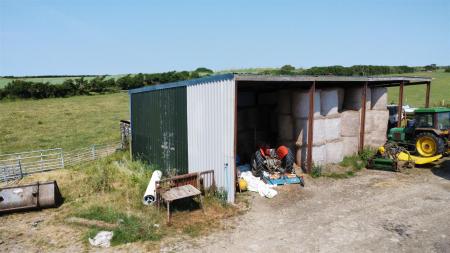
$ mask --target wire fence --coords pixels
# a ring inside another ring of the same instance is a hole
[[[41,172],[59,169],[102,158],[114,153],[117,149],[121,148],[121,144],[114,143],[114,144],[91,145],[90,147],[83,148],[66,152],[61,148],[50,149],[8,154],[0,155],[0,181],[5,181],[19,179],[26,175]]]

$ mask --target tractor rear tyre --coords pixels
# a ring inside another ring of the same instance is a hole
[[[253,156],[252,159],[252,174],[256,177],[261,177],[262,175],[262,173],[265,169],[265,165],[264,161],[265,161],[264,157],[262,155],[260,150],[257,150]]]
[[[420,156],[425,157],[429,157],[437,155],[444,153],[445,149],[445,144],[443,139],[429,132],[424,132],[417,135],[415,144],[416,148],[416,151]]]
[[[293,152],[292,153],[291,149],[288,149],[288,153],[284,159],[284,167],[286,171],[286,172],[291,173],[295,173],[294,165],[295,159]]]

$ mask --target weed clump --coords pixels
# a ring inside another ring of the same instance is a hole
[[[311,171],[311,175],[313,178],[317,178],[321,176],[322,176],[322,166],[318,164],[313,164]]]

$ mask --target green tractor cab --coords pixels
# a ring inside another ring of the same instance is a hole
[[[409,151],[417,154],[423,157],[430,157],[442,154],[443,155],[450,152],[449,148],[450,146],[450,134],[449,136],[450,128],[450,108],[440,108],[421,108],[414,111],[414,119],[409,121],[408,122],[406,127],[402,128],[393,128],[389,130],[388,137],[388,141],[397,143],[397,144],[405,147]]]

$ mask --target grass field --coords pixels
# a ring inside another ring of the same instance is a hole
[[[406,74],[402,74],[402,76],[414,76],[429,77],[433,78],[431,84],[430,105],[433,106],[442,105],[443,100],[445,105],[450,105],[450,73],[446,73],[442,70],[437,72],[421,72]],[[404,88],[404,104],[408,104],[414,107],[419,107],[424,106],[425,102],[426,85],[418,85],[416,86],[408,86]],[[398,99],[399,87],[388,88],[388,102],[398,103]]]
[[[28,100],[4,101],[0,102],[0,153],[7,153],[32,150],[37,149],[61,147],[65,149],[71,149],[83,147],[92,144],[98,144],[120,140],[119,123],[120,119],[128,119],[129,111],[128,94],[124,93],[89,96],[79,96],[67,98],[60,98],[37,100]]]
[[[99,144],[119,140],[119,119],[129,119],[129,110],[128,95],[124,93],[113,94],[37,100],[0,101],[0,153],[7,153],[45,148],[61,147],[67,149],[77,148],[93,144]],[[450,104],[450,74],[441,71],[432,73],[422,72],[409,74],[409,76],[425,76],[432,77],[431,104],[438,105],[444,100],[445,104]],[[414,106],[423,106],[425,99],[425,85],[405,87],[405,103]],[[390,88],[388,92],[388,101],[397,103],[398,98],[398,88]],[[262,70],[260,69],[249,69],[248,72]]]
[[[37,82],[48,82],[51,84],[59,84],[63,83],[66,79],[76,79],[80,77],[54,77],[38,78],[40,77],[32,78],[17,78],[11,79],[13,78],[8,78],[0,77],[0,88],[2,88],[7,85],[7,84],[13,80],[21,80]],[[126,75],[113,75],[106,77],[109,78],[119,78]],[[84,77],[85,80],[90,80],[96,77]]]

